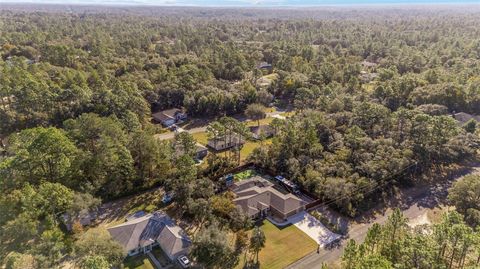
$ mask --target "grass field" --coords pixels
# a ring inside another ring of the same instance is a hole
[[[241,160],[242,162],[246,160],[249,154],[250,155],[253,151],[253,150],[261,145],[261,142],[259,141],[246,141],[240,153],[241,153]],[[271,143],[272,140],[270,139],[266,139],[263,143],[266,145]]]
[[[259,121],[260,123],[260,125],[266,125],[270,124],[273,120],[275,118],[271,117],[267,117],[267,118],[262,119]],[[246,122],[246,125],[249,126],[257,126],[258,124],[258,121],[254,120],[253,120]]]
[[[123,269],[156,269],[146,255],[139,255],[137,256],[126,258],[123,264],[124,265]]]
[[[203,145],[206,145],[207,144],[208,136],[207,138],[207,133],[205,132],[198,132],[200,133],[196,133],[192,134],[192,135],[195,140]]]
[[[280,268],[284,268],[290,264],[298,260],[317,249],[317,243],[293,225],[281,228],[279,228],[268,221],[265,221],[261,227],[265,234],[266,238],[265,248],[261,250],[259,256],[260,264],[260,268],[269,268],[273,269]],[[243,268],[243,259],[241,259],[237,269]]]

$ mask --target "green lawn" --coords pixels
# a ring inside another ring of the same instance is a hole
[[[284,268],[289,265],[317,249],[317,243],[296,227],[294,225],[290,225],[281,229],[274,225],[269,221],[265,221],[261,227],[265,234],[266,238],[265,248],[261,250],[259,255],[260,265],[261,268],[270,268],[275,269],[280,268]],[[243,259],[240,259],[240,264],[236,267],[238,269],[243,267]]]
[[[250,155],[253,151],[254,149],[262,145],[260,141],[246,141],[244,145],[241,150],[241,160],[242,162],[245,161],[249,154]],[[272,141],[271,137],[270,139],[266,139],[266,140],[262,142],[266,145],[270,144]]]
[[[267,117],[267,118],[262,119],[259,121],[260,123],[260,125],[266,125],[270,124],[273,120],[275,118],[271,117]],[[252,120],[247,122],[246,121],[246,125],[250,127],[251,126],[257,126],[258,124],[258,121],[256,120]]]
[[[248,169],[241,172],[237,173],[234,175],[235,179],[235,181],[241,181],[252,177],[258,174],[254,169]]]
[[[249,154],[250,155],[253,151],[254,149],[260,146],[260,142],[254,141],[246,141],[242,148],[240,152],[241,156],[240,155],[241,159],[242,162],[246,160]]]
[[[139,256],[129,257],[124,261],[123,266],[124,269],[156,269],[146,255],[137,255]]]
[[[208,136],[207,138],[207,133],[205,132],[198,132],[200,133],[196,133],[192,134],[193,138],[198,142],[203,145],[206,145],[207,144]]]

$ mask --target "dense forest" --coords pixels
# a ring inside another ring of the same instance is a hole
[[[244,113],[247,108],[273,105],[294,110],[294,115],[285,120],[276,119],[270,124],[275,130],[273,141],[256,149],[248,159],[259,166],[284,174],[343,213],[354,216],[367,207],[373,194],[388,194],[391,184],[414,184],[421,174],[434,167],[473,158],[480,144],[476,123],[459,124],[451,115],[458,112],[480,115],[480,15],[469,10],[434,11],[401,9],[352,11],[327,9],[314,11],[195,9],[135,9],[79,7],[69,9],[41,7],[42,12],[32,11],[27,7],[5,5],[0,14],[0,198],[0,258],[11,268],[19,268],[19,260],[34,268],[53,268],[70,256],[88,268],[90,264],[118,265],[122,257],[116,245],[107,239],[94,243],[102,234],[73,235],[64,231],[59,216],[66,212],[73,214],[107,201],[159,185],[176,192],[178,205],[186,217],[207,227],[201,230],[194,253],[202,256],[201,240],[215,240],[221,250],[215,260],[230,257],[236,251],[222,245],[222,237],[214,232],[219,227],[236,231],[249,224],[231,208],[227,196],[212,198],[215,184],[207,178],[217,176],[220,168],[233,166],[224,156],[209,156],[205,170],[195,165],[187,148],[195,144],[186,134],[175,139],[184,145],[184,156],[176,157],[171,143],[153,138],[159,128],[151,123],[151,111],[183,106],[191,117],[214,119]],[[345,258],[348,268],[375,268],[352,264],[360,256],[375,260],[386,254],[397,263],[400,255],[389,250],[389,244],[435,244],[435,240],[424,235],[424,231],[407,232],[403,219],[398,215],[400,235],[385,229],[382,249],[368,242],[359,250],[352,244]],[[478,205],[459,209],[471,227],[479,224]],[[450,225],[467,226],[459,216],[453,214],[432,230],[434,234],[448,232],[441,230]],[[273,65],[272,74],[257,67],[262,61]],[[257,83],[266,75],[272,80],[268,85]],[[420,262],[427,264],[437,256],[430,254]],[[466,261],[455,253],[455,265]]]

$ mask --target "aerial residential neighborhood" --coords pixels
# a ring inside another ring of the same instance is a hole
[[[359,0],[0,0],[0,269],[466,269],[480,269],[480,6],[477,0],[449,1]]]

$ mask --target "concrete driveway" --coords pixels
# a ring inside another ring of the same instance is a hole
[[[327,228],[318,220],[314,217],[305,211],[303,211],[292,216],[288,218],[288,221],[304,232],[322,247],[323,247],[336,240],[342,236],[332,232]]]

